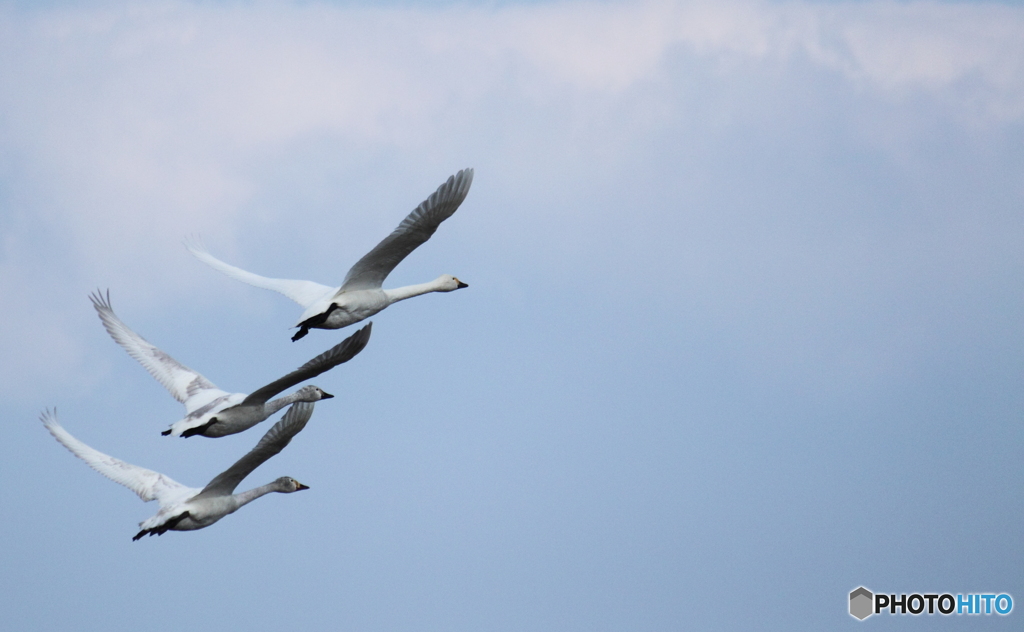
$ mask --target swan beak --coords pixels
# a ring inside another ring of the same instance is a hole
[[[467,288],[469,284],[462,282],[456,278],[457,285],[457,289]]]
[[[305,490],[309,489],[309,486],[299,483],[296,480],[297,486],[296,491]]]
[[[323,393],[320,399],[327,399],[334,398],[334,395],[324,392]]]

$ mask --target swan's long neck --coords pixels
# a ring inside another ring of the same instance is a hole
[[[431,292],[438,291],[440,283],[440,279],[425,283],[406,286],[398,288],[383,290],[388,299],[390,304],[413,297]]]
[[[241,507],[258,498],[272,492],[279,492],[283,491],[279,486],[276,480],[265,485],[258,487],[239,493],[233,495],[238,504],[236,510]]]
[[[264,411],[267,415],[267,417],[271,416],[283,408],[297,401],[300,401],[302,397],[301,391],[297,391],[294,393],[269,401],[264,404]]]

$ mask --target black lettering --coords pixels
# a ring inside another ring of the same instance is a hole
[[[951,614],[955,607],[955,601],[954,597],[950,594],[944,594],[939,597],[938,602],[938,606],[939,612],[945,615]],[[943,607],[943,603],[948,601],[949,605],[947,609]]]
[[[888,595],[882,594],[877,594],[874,596],[875,604],[875,614],[879,614],[882,609],[888,607],[889,603],[889,599]]]
[[[912,614],[919,614],[923,611],[924,607],[924,601],[921,595],[917,594],[913,594],[907,599],[906,606],[907,610]],[[915,600],[919,603],[918,607],[915,609],[913,605]]]
[[[899,607],[901,611],[901,615],[906,613],[906,602],[907,598],[905,594],[901,595],[899,600],[896,599],[896,595],[892,594],[890,597],[890,614],[896,614],[896,608]]]
[[[935,594],[925,594],[924,597],[928,602],[928,614],[934,614],[934,600],[937,599],[939,595]]]

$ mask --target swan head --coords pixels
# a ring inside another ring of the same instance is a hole
[[[309,487],[300,483],[296,480],[290,477],[281,477],[273,481],[278,491],[282,493],[292,493],[298,491],[309,489]]]
[[[334,396],[313,385],[307,385],[296,391],[297,398],[296,401],[309,402],[315,402],[320,400],[333,398]]]
[[[446,274],[438,278],[435,283],[439,286],[437,291],[448,292],[468,287],[468,284],[462,282],[457,278],[451,275]]]

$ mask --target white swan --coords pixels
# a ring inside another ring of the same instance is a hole
[[[89,296],[109,335],[134,358],[180,402],[186,407],[186,417],[170,426],[162,435],[221,437],[243,431],[263,421],[284,407],[295,402],[312,402],[333,397],[316,386],[308,385],[287,396],[272,400],[273,396],[299,383],[312,378],[354,357],[366,346],[371,332],[372,322],[337,345],[285,376],[249,394],[239,393],[228,393],[219,389],[199,373],[188,368],[148,342],[125,325],[112,310],[108,291],[106,297],[97,292]]]
[[[145,535],[160,535],[169,530],[187,531],[207,527],[248,503],[270,492],[290,493],[309,488],[290,477],[281,477],[270,483],[235,495],[234,490],[246,476],[267,460],[280,452],[307,423],[314,409],[313,403],[300,403],[292,406],[282,419],[271,428],[251,451],[226,470],[214,478],[202,489],[187,487],[162,474],[130,464],[95,450],[71,435],[57,422],[56,411],[45,410],[39,418],[49,432],[70,451],[102,475],[132,490],[144,501],[158,500],[161,509],[152,517],[140,523],[141,530],[132,539],[137,540]]]
[[[226,275],[254,286],[279,292],[305,308],[296,326],[300,328],[291,340],[297,340],[305,336],[310,328],[337,329],[353,324],[373,315],[396,302],[430,292],[448,292],[469,286],[451,275],[443,275],[431,282],[388,290],[382,289],[382,283],[393,269],[410,253],[429,239],[441,223],[455,212],[467,195],[473,179],[473,169],[465,169],[452,176],[405,218],[393,232],[359,260],[348,272],[341,287],[331,287],[308,281],[267,278],[246,271],[218,260],[206,251],[202,244],[194,240],[186,241],[186,247],[197,258]]]

